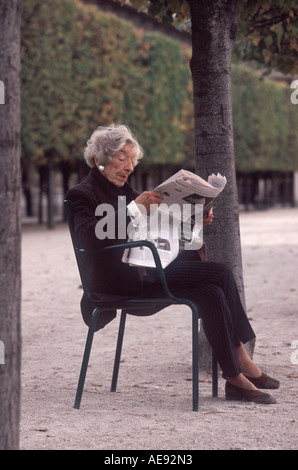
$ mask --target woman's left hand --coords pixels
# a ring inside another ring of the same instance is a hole
[[[213,208],[211,208],[208,213],[208,214],[205,215],[203,219],[203,225],[205,226],[207,225],[211,225],[213,218]]]

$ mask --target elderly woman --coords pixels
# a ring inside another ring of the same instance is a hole
[[[243,345],[256,337],[243,309],[232,273],[228,267],[220,263],[205,261],[201,261],[196,251],[184,251],[164,270],[170,288],[175,295],[180,296],[186,295],[200,306],[205,334],[221,367],[226,383],[226,398],[230,400],[243,400],[266,404],[277,403],[272,395],[258,390],[263,388],[272,389],[279,387],[279,382],[263,373],[247,354]],[[161,193],[154,191],[146,191],[139,195],[126,181],[143,155],[142,149],[128,128],[122,125],[112,125],[108,127],[99,127],[92,135],[85,148],[85,159],[91,170],[86,179],[69,191],[67,195],[73,206],[75,235],[79,246],[90,250],[114,244],[123,243],[127,235],[127,226],[141,205],[150,213],[150,205],[159,205],[162,201]],[[87,274],[92,293],[99,296],[104,294],[129,297],[139,295],[154,296],[158,287],[154,268],[148,270],[150,275],[142,279],[138,268],[122,262],[123,250],[116,249],[104,254],[99,260],[92,255],[86,262]],[[81,304],[84,321],[88,324],[93,309],[84,296]],[[105,225],[113,228],[112,233],[98,233],[97,224],[102,220],[105,215]],[[105,315],[99,319],[98,329],[106,325],[113,317]],[[205,225],[212,222],[212,210],[204,221]],[[112,207],[113,211],[108,214],[99,208]]]

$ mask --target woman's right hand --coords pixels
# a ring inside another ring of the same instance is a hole
[[[145,191],[136,198],[135,202],[138,206],[139,204],[145,207],[147,213],[149,213],[151,208],[149,207],[152,205],[158,206],[161,204],[162,200],[162,194],[158,191]]]

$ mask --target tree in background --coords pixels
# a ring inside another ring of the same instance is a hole
[[[20,355],[21,345],[20,322],[20,300],[21,294],[20,271],[20,246],[21,238],[19,205],[20,201],[20,62],[20,0],[0,0],[0,78],[5,87],[5,103],[0,105],[0,210],[1,214],[0,223],[0,270],[1,274],[0,293],[0,336],[1,346],[4,346],[4,359],[1,353],[0,370],[0,450],[6,450],[19,449],[20,396]]]
[[[297,145],[298,141],[297,128],[294,120],[298,110],[290,103],[289,94],[289,86],[284,83],[274,82],[263,77],[260,73],[243,66],[233,66],[232,71],[232,84],[234,133],[237,170],[245,172],[258,171],[278,171],[282,172],[293,171],[298,167]]]
[[[237,36],[237,26],[241,35],[237,44],[238,58],[241,52],[243,59],[254,59],[269,67],[275,67],[287,72],[295,70],[298,49],[296,39],[298,12],[294,1],[288,1],[214,0],[130,0],[130,4],[139,10],[146,9],[149,14],[159,17],[166,24],[190,24],[192,39],[192,57],[190,63],[193,85],[195,127],[196,171],[205,178],[212,172],[220,172],[227,177],[228,184],[215,206],[215,219],[211,230],[206,230],[205,236],[208,246],[209,258],[223,261],[231,267],[235,276],[243,302],[244,295],[239,226],[239,215],[235,170],[232,113],[231,76],[231,65],[234,42]]]
[[[74,103],[71,98],[73,91],[71,61],[74,44],[73,24],[75,7],[73,0],[57,0],[50,5],[45,2],[39,2],[32,0],[28,0],[22,3],[22,34],[21,38],[22,52],[22,65],[21,69],[22,91],[26,90],[22,95],[21,119],[22,123],[22,155],[27,157],[23,160],[24,171],[28,163],[34,163],[39,171],[40,183],[39,217],[42,222],[41,202],[43,194],[46,194],[48,202],[48,227],[53,229],[52,192],[52,170],[58,163],[69,160],[69,147],[73,144],[74,138],[71,132],[65,132],[71,128],[74,110]]]
[[[227,177],[227,186],[216,202],[214,210],[215,218],[211,230],[205,230],[204,237],[208,247],[208,256],[210,260],[219,260],[230,266],[234,275],[244,307],[245,300],[240,235],[238,197],[236,180],[233,129],[231,79],[231,66],[234,41],[237,36],[237,24],[245,40],[242,44],[243,58],[256,58],[268,67],[273,66],[283,69],[286,65],[287,72],[294,69],[295,57],[297,58],[297,45],[293,40],[297,26],[298,12],[293,1],[279,1],[221,0],[131,0],[129,4],[139,9],[146,9],[148,13],[158,17],[164,22],[169,24],[190,23],[192,42],[192,56],[190,62],[193,84],[195,143],[196,171],[205,179],[213,172],[219,172]],[[280,56],[286,54],[286,61]]]
[[[236,42],[235,47],[235,56],[241,60],[250,61],[255,61],[268,70],[273,69],[278,70],[286,74],[298,74],[298,9],[296,0],[269,0],[265,1],[243,0],[239,0],[237,21],[239,38]]]
[[[157,33],[144,33],[138,53],[138,62],[143,73],[141,79],[137,85],[139,89],[146,90],[143,100],[143,116],[140,122],[141,126],[138,133],[140,137],[142,144],[146,150],[146,157],[142,163],[142,167],[157,165],[176,164],[183,161],[184,137],[181,127],[183,107],[187,99],[187,84],[189,80],[189,72],[184,65],[181,47],[172,39]],[[127,120],[125,113],[122,120]]]
[[[33,0],[24,0],[22,18],[22,137],[23,175],[25,179],[28,162],[39,168],[41,195],[46,193],[49,200],[51,168],[60,169],[63,176],[64,194],[67,190],[70,176],[73,171],[81,173],[85,167],[80,163],[84,145],[95,126],[113,121],[126,122],[141,141],[147,157],[132,178],[139,180],[139,189],[144,184],[148,171],[157,179],[166,177],[166,171],[173,171],[174,165],[182,165],[192,169],[195,152],[194,147],[193,105],[189,64],[190,47],[159,33],[142,31],[116,16],[104,13],[94,5],[73,0],[54,0],[49,4]],[[257,134],[255,140],[267,138],[268,145],[264,162],[268,161],[268,152],[274,142],[283,145],[283,140],[271,139],[272,129],[262,126],[253,128]],[[244,147],[249,136],[239,134],[236,129],[236,150]],[[189,3],[181,3],[180,14],[189,15]],[[243,40],[235,39],[239,50],[244,51]],[[291,115],[283,121],[283,132],[287,121],[293,120]],[[165,2],[155,2],[155,13],[158,5],[170,5]],[[219,86],[215,85],[217,96],[223,81],[219,80]],[[257,47],[270,42],[258,40]],[[296,140],[294,135],[290,140],[294,149]],[[244,155],[237,153],[237,159],[243,160]],[[240,21],[238,12],[237,23],[246,24]],[[177,7],[180,2],[170,2]],[[257,116],[257,105],[253,112]],[[221,101],[224,93],[220,92]]]
[[[40,177],[40,206],[45,193],[49,202],[48,227],[53,226],[50,196],[50,183],[51,169],[60,170],[63,176],[64,195],[67,191],[71,173],[75,172],[82,177],[85,170],[82,157],[86,141],[97,126],[108,124],[113,121],[124,122],[131,127],[145,149],[147,157],[142,166],[142,175],[138,175],[139,167],[134,176],[145,179],[150,168],[157,171],[167,163],[175,164],[183,160],[185,139],[185,134],[181,129],[184,116],[190,106],[189,92],[190,74],[186,66],[181,43],[160,33],[141,31],[115,15],[102,12],[94,5],[82,4],[75,0],[53,0],[49,3],[32,0],[23,0],[22,5],[22,39],[21,43],[22,59],[22,149],[23,175],[26,176],[26,168],[33,165],[38,169]],[[170,80],[171,87],[167,86]]]

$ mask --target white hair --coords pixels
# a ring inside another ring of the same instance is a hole
[[[98,163],[102,165],[108,164],[115,155],[122,150],[125,145],[130,145],[133,149],[133,155],[134,159],[133,163],[135,167],[143,156],[143,150],[136,140],[128,127],[124,125],[111,124],[110,126],[100,126],[94,131],[87,143],[84,154],[86,162],[89,167],[95,167],[94,158],[95,157]]]

